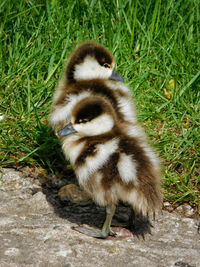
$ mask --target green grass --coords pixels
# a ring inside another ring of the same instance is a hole
[[[105,45],[114,53],[117,64],[117,69],[131,89],[138,108],[139,117],[155,147],[159,151],[163,165],[163,184],[165,199],[175,202],[189,202],[198,206],[200,201],[199,140],[200,140],[199,125],[200,88],[199,83],[200,71],[199,60],[200,56],[199,29],[200,21],[199,0],[131,1],[125,0],[75,0],[61,1],[55,0],[49,1],[37,0],[1,0],[0,6],[0,115],[4,115],[4,119],[0,121],[1,126],[0,153],[1,166],[11,166],[32,165],[42,167],[48,172],[53,172],[57,173],[62,170],[65,163],[59,143],[48,124],[48,114],[54,89],[63,72],[63,68],[65,60],[73,49],[82,41],[90,39],[95,40]]]

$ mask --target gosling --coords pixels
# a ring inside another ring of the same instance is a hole
[[[68,122],[71,115],[71,111],[76,104],[81,100],[89,97],[93,94],[107,98],[113,106],[118,117],[121,122],[125,121],[133,124],[137,123],[136,113],[129,88],[123,83],[123,78],[114,70],[115,62],[112,54],[103,46],[94,42],[89,41],[84,43],[77,48],[72,55],[67,64],[64,77],[59,84],[55,92],[51,109],[50,120],[52,126],[56,132],[64,126]],[[129,131],[132,131],[131,126]]]
[[[93,95],[89,97],[81,100],[73,107],[71,114],[70,121],[63,129],[59,130],[58,134],[61,138],[63,151],[67,159],[69,159],[74,169],[77,178],[80,185],[97,204],[106,208],[106,218],[103,226],[101,230],[79,226],[76,230],[87,235],[98,238],[105,238],[114,233],[111,230],[111,222],[117,205],[119,201],[129,204],[135,212],[146,218],[148,214],[161,208],[162,200],[160,189],[160,179],[159,164],[156,156],[151,149],[143,135],[131,136],[129,133],[129,124],[125,122],[120,122],[115,110],[109,101],[104,97]],[[150,224],[148,224],[146,229],[141,233],[149,232]],[[134,131],[137,132],[137,124]],[[131,229],[135,229],[133,224]]]

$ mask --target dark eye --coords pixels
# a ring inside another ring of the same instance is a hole
[[[80,123],[85,123],[89,121],[89,119],[87,118],[85,119],[81,119],[77,122]]]
[[[105,64],[104,62],[103,67],[108,68],[110,68],[110,64],[106,63]]]

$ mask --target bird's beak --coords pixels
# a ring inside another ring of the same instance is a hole
[[[122,76],[120,75],[113,69],[112,73],[109,79],[123,82],[124,80]]]
[[[69,135],[77,132],[74,128],[71,122],[68,124],[62,129],[58,131],[58,135],[61,136],[68,136]]]

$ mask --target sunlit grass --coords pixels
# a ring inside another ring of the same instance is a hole
[[[16,166],[29,164],[42,167],[48,171],[55,172],[61,170],[66,163],[62,154],[59,143],[48,124],[48,114],[54,89],[62,73],[65,60],[73,49],[82,41],[90,39],[95,40],[105,45],[114,53],[117,64],[117,69],[123,76],[131,89],[138,108],[138,115],[155,147],[160,153],[163,165],[163,186],[165,190],[165,198],[174,201],[186,201],[199,204],[200,200],[199,141],[200,137],[199,126],[200,87],[199,82],[200,71],[199,56],[200,52],[199,33],[199,1],[195,0],[189,1],[185,0],[181,1],[170,0],[166,1],[121,1],[92,0],[46,1],[39,0],[15,1],[8,0],[0,2],[0,73],[1,77],[0,88],[0,114],[5,116],[1,121],[0,158],[2,166]]]

